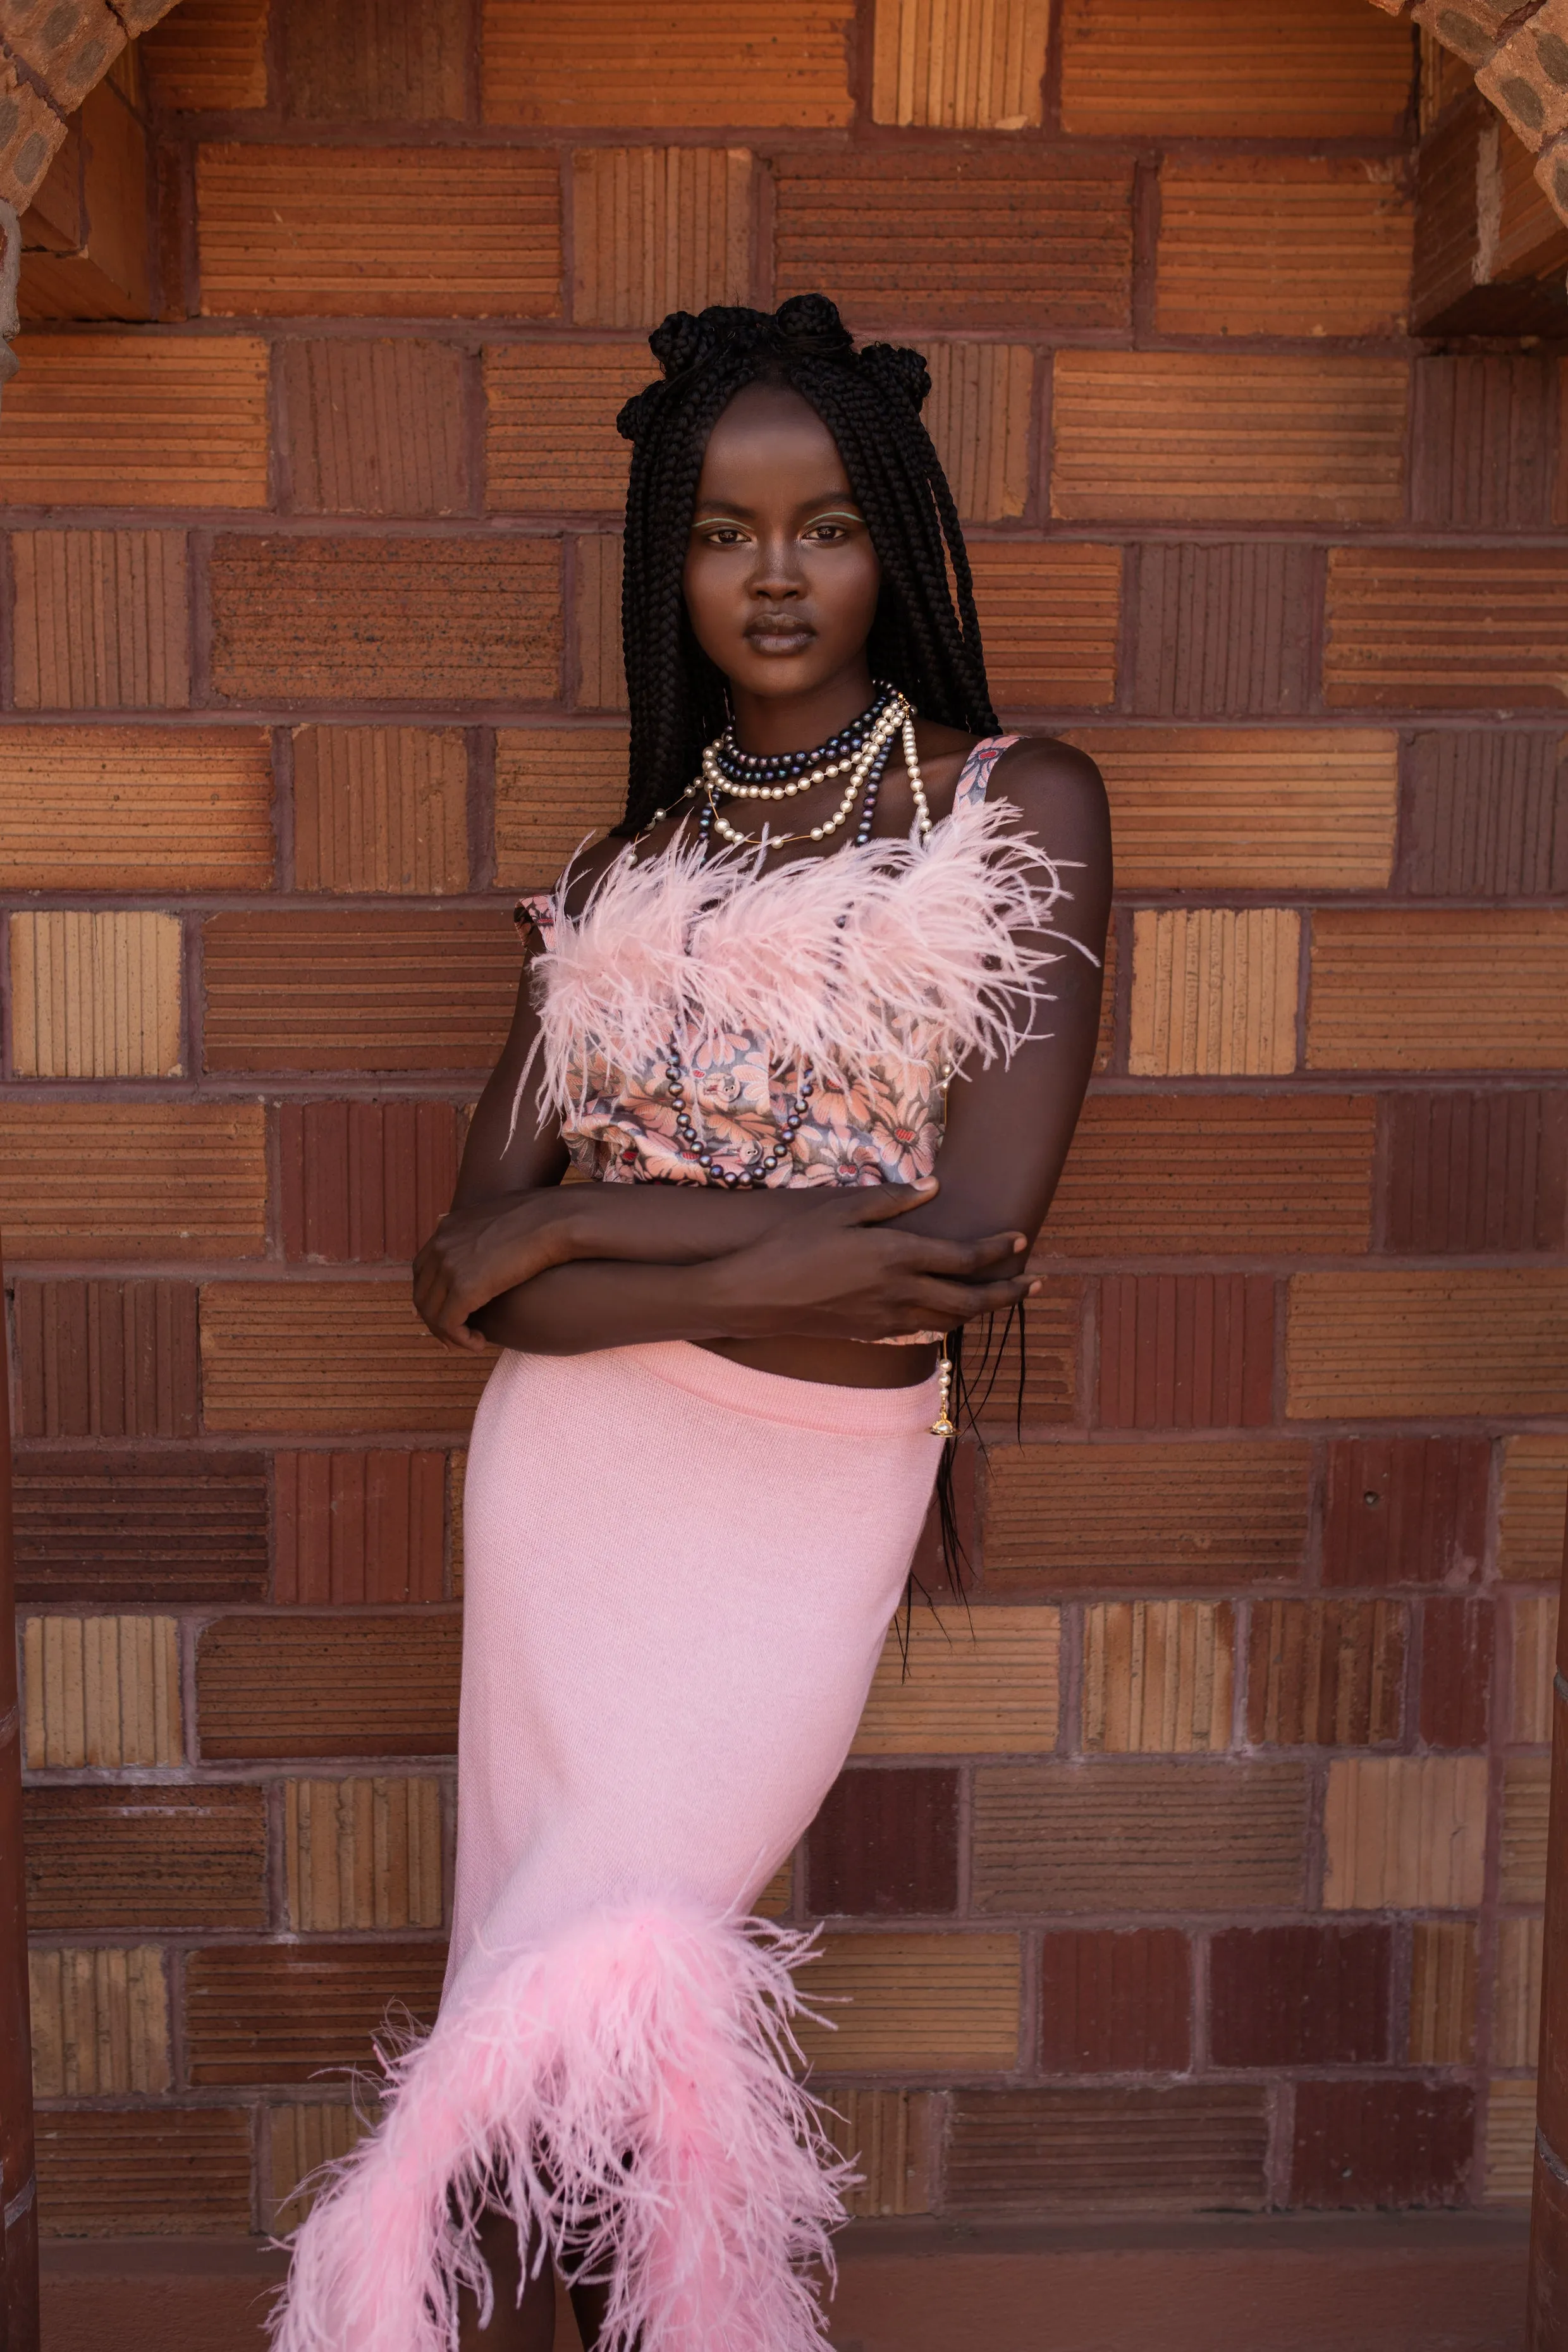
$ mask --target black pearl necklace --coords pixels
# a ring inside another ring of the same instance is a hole
[[[721,1168],[690,1118],[677,1040],[672,1036],[669,1044],[667,1074],[678,1137],[683,1148],[702,1171],[706,1181],[722,1182],[728,1189],[750,1189],[763,1182],[789,1155],[815,1087],[815,1074],[809,1063],[802,1065],[799,1084],[781,1128],[781,1141],[760,1160],[741,1171]]]

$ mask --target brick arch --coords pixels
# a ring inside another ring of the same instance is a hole
[[[1406,15],[1472,69],[1478,88],[1538,159],[1534,175],[1557,215],[1568,223],[1568,0],[1373,0],[1385,14]]]
[[[173,10],[173,0],[5,0],[0,14],[0,201],[23,210],[34,195],[66,135],[67,122],[128,44]]]

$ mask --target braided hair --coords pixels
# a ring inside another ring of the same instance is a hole
[[[631,720],[627,803],[619,833],[635,835],[691,784],[703,743],[725,725],[724,677],[698,645],[686,611],[682,584],[689,528],[708,438],[720,415],[740,390],[759,380],[793,388],[815,409],[837,443],[881,568],[881,589],[868,649],[873,673],[899,687],[927,718],[973,733],[995,732],[967,557],[952,495],[919,411],[931,385],[924,359],[913,350],[876,342],[858,351],[833,302],[820,294],[789,299],[773,314],[731,305],[670,313],[648,338],[663,376],[625,403],[616,427],[634,445],[626,505],[622,630]]]

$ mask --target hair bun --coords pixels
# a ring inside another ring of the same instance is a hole
[[[859,354],[863,367],[885,384],[902,393],[918,414],[931,389],[931,381],[925,357],[911,348],[878,343],[866,346]]]
[[[773,320],[778,335],[788,343],[808,346],[823,356],[847,355],[854,350],[853,337],[842,320],[837,305],[826,296],[816,293],[791,298],[779,307]]]

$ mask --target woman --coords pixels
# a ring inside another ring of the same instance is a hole
[[[512,1034],[474,1118],[453,1212],[416,1267],[419,1310],[449,1345],[504,1349],[477,1415],[468,1466],[456,1914],[446,1998],[431,2036],[401,2063],[388,2120],[345,2166],[300,2232],[279,2338],[285,2352],[514,2352],[552,2343],[554,2263],[570,2281],[585,2344],[625,2352],[805,2352],[822,2327],[814,2285],[846,2180],[788,2064],[800,1938],[744,1916],[808,1824],[844,1760],[927,1508],[950,1421],[951,1334],[1028,1296],[1027,1252],[1056,1188],[1092,1061],[1110,877],[1105,798],[1091,761],[1060,743],[997,735],[956,510],[919,414],[930,380],[917,353],[853,344],[830,301],[813,296],[762,312],[674,313],[650,340],[664,375],[621,413],[633,454],[626,541],[625,645],[632,724],[626,821],[533,908]],[[570,1161],[598,1182],[560,1189]]]

